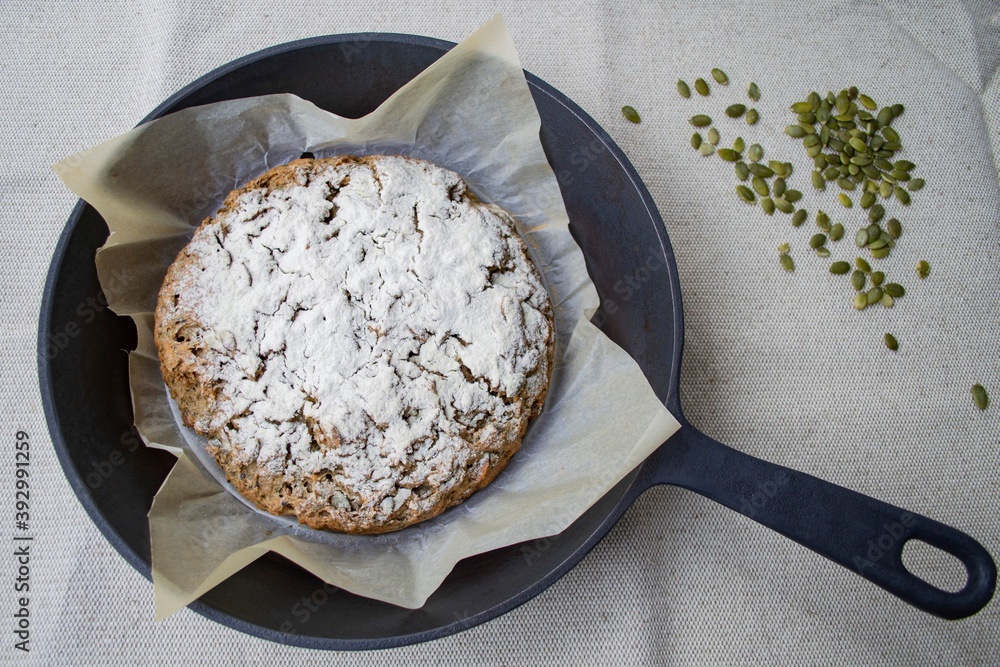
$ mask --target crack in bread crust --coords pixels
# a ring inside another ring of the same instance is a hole
[[[157,301],[154,332],[163,376],[187,426],[209,439],[208,449],[239,493],[272,514],[291,515],[310,527],[353,533],[393,531],[435,516],[490,483],[517,451],[530,421],[540,413],[553,369],[555,329],[548,295],[509,214],[474,197],[460,176],[424,161],[393,156],[343,157],[299,160],[277,167],[230,194],[215,216],[205,219],[168,270]]]

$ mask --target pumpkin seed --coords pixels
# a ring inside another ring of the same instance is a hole
[[[753,188],[756,192],[762,196],[767,196],[770,194],[768,186],[765,180],[758,176],[754,176],[751,182]]]
[[[897,132],[893,128],[886,126],[882,126],[881,132],[883,136],[887,142],[896,143],[900,143],[900,138]]]
[[[830,264],[829,270],[831,274],[839,275],[846,274],[850,269],[850,264],[845,261],[838,261]]]
[[[698,114],[690,118],[690,123],[696,127],[705,127],[711,125],[712,121],[711,117],[703,114]]]
[[[853,287],[856,291],[860,291],[864,288],[866,280],[865,274],[862,271],[856,270],[851,274],[851,282]]]
[[[890,333],[886,333],[884,337],[884,341],[887,348],[894,352],[898,350],[899,344],[896,338]]]
[[[905,110],[904,105],[898,103],[890,106],[893,116],[893,117],[897,117],[901,115]]]
[[[769,168],[777,175],[781,177],[788,177],[791,173],[791,167],[790,163],[773,160],[769,160],[768,163]]]
[[[869,209],[868,218],[871,223],[876,223],[882,219],[884,215],[884,207],[880,204],[875,204]]]
[[[778,247],[779,253],[788,253],[790,250],[790,245],[786,242],[781,244]]]
[[[786,190],[784,195],[786,200],[793,203],[799,201],[803,194],[799,191],[794,189]]]
[[[707,134],[707,139],[713,146],[717,146],[720,140],[720,134],[716,128],[712,127],[709,130]]]
[[[807,101],[802,101],[794,103],[790,106],[790,110],[798,114],[813,111],[813,106]]]
[[[888,308],[893,307],[894,303],[894,299],[889,295],[883,292],[883,294],[879,302],[883,307]]]
[[[856,234],[855,240],[857,247],[862,248],[867,244],[868,240],[868,235],[866,229],[860,229]]]
[[[890,218],[886,224],[886,228],[888,232],[894,239],[898,239],[902,233],[902,229],[901,224],[899,220],[895,218]]]
[[[758,121],[759,117],[759,113],[756,109],[750,108],[746,113],[745,118],[747,125],[755,125]]]
[[[918,262],[916,269],[917,276],[921,279],[925,279],[929,276],[931,271],[931,266],[926,260],[922,260]]]
[[[784,252],[779,255],[779,259],[782,267],[785,271],[790,272],[794,272],[794,262],[791,257],[786,253]]]
[[[839,193],[838,196],[838,200],[843,207],[847,208],[852,208],[852,202],[850,197],[843,193]]]
[[[746,106],[742,104],[736,103],[731,105],[725,109],[725,114],[732,118],[737,118],[743,115],[746,110]]]
[[[714,67],[711,71],[713,77],[719,84],[724,85],[728,85],[728,77],[722,70]]]
[[[859,94],[857,99],[866,109],[873,110],[877,108],[877,104],[875,103],[873,99],[868,96],[863,94]]]
[[[783,178],[779,177],[775,181],[772,187],[773,192],[775,196],[782,196],[785,192],[787,186],[786,182]]]
[[[856,188],[856,184],[851,180],[847,178],[838,178],[838,183],[842,189],[850,191],[854,190]]]
[[[748,150],[748,155],[749,159],[753,162],[757,162],[761,160],[763,156],[763,150],[760,145],[755,143],[750,146]]]
[[[785,134],[793,138],[800,138],[804,137],[806,133],[804,129],[799,125],[788,125],[785,129]]]
[[[909,205],[911,200],[908,192],[901,187],[896,186],[894,190],[894,193],[897,199],[904,205]]]
[[[877,249],[871,250],[871,254],[873,258],[877,259],[881,259],[887,257],[891,251],[891,247],[884,247]]]
[[[879,186],[879,192],[882,198],[886,199],[893,194],[893,188],[892,184],[884,180]]]
[[[857,257],[855,261],[855,265],[857,269],[867,274],[872,273],[872,269],[868,262],[862,257]]]
[[[622,115],[632,123],[637,124],[641,122],[640,116],[633,106],[626,105],[621,108]]]
[[[679,78],[676,85],[678,93],[684,98],[691,98],[691,92],[690,88],[686,82],[680,79]]]
[[[824,245],[826,241],[826,234],[818,233],[813,235],[810,239],[809,243],[811,248],[816,249]]]
[[[830,231],[831,227],[829,216],[822,210],[818,210],[816,216],[816,223],[819,228],[825,232]]]
[[[753,163],[748,166],[751,174],[765,179],[774,176],[774,172],[768,167],[761,164]]]
[[[814,188],[820,190],[825,190],[825,180],[822,175],[821,171],[811,171],[811,177],[812,183]]]
[[[884,281],[885,276],[884,272],[880,271],[876,271],[871,274],[871,280],[874,286],[880,286]]]
[[[733,150],[725,147],[717,149],[717,153],[719,157],[726,161],[731,162],[735,162],[740,159],[740,154]]]
[[[798,209],[794,214],[791,221],[793,226],[797,227],[804,223],[804,222],[808,216],[808,212],[804,209]]]
[[[750,99],[755,102],[759,100],[761,95],[759,88],[756,83],[752,82],[748,85],[747,93]]]
[[[745,148],[745,142],[742,137],[738,137],[733,143],[733,150],[738,153],[742,153]]]
[[[877,115],[876,119],[880,127],[885,127],[889,125],[893,119],[893,115],[891,109],[885,106]],[[885,138],[889,139],[888,137]]]
[[[773,215],[775,208],[775,204],[773,200],[769,197],[762,197],[760,201],[761,206],[766,215]]]
[[[924,179],[918,178],[914,178],[909,181],[907,185],[907,189],[911,192],[916,192],[923,188],[925,183]]]
[[[707,83],[704,79],[698,78],[695,82],[695,89],[700,95],[704,96],[708,96],[710,92],[709,87]]]
[[[692,147],[697,150],[700,146],[703,140],[702,136],[697,132],[692,134],[690,142]]]
[[[699,147],[699,151],[702,156],[706,157],[712,155],[715,151],[714,146],[710,143],[706,141],[702,143]]]
[[[749,174],[749,170],[744,162],[740,161],[734,165],[735,173],[739,180],[744,181],[748,180]]]
[[[830,240],[835,242],[840,240],[844,234],[844,227],[841,223],[836,223],[830,228],[829,233]]]
[[[910,180],[910,176],[908,172],[903,170],[895,169],[890,172],[891,177],[898,182],[905,182]]]
[[[748,203],[754,203],[755,199],[756,199],[754,193],[750,189],[743,185],[737,185],[736,190],[739,197],[744,201]]]
[[[816,249],[816,255],[821,258],[828,258],[831,254],[829,250],[824,246]]]
[[[863,153],[867,152],[868,148],[867,144],[863,141],[857,137],[853,137],[848,142],[853,149],[858,152]]]
[[[902,297],[905,293],[904,288],[900,285],[896,283],[889,283],[884,285],[883,290],[887,293],[894,298],[898,298]]]
[[[971,390],[975,404],[980,411],[985,411],[989,403],[989,398],[986,390],[982,385],[977,383],[973,386]]]
[[[858,293],[854,298],[853,304],[855,309],[862,310],[867,307],[868,304],[866,296],[864,293]]]
[[[872,305],[878,302],[881,298],[883,294],[883,290],[878,287],[873,287],[865,294],[868,305]]]
[[[794,205],[789,201],[785,198],[780,198],[776,197],[774,200],[775,207],[782,212],[786,214],[791,214],[795,209]]]
[[[875,201],[875,197],[873,193],[869,192],[865,192],[862,196],[860,200],[860,206],[864,209],[869,209],[873,205]]]

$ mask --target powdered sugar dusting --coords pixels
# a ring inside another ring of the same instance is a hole
[[[213,412],[192,419],[195,429],[214,438],[213,445],[278,477],[324,479],[312,489],[335,511],[359,512],[375,519],[436,503],[435,492],[459,484],[493,453],[509,446],[511,434],[519,438],[547,385],[552,326],[548,296],[505,212],[472,199],[458,175],[421,161],[380,155],[377,159],[295,162],[291,180],[282,187],[246,190],[222,213],[199,228],[185,252],[193,261],[167,276],[174,298],[156,318],[180,317],[197,323],[199,359],[220,389]]]

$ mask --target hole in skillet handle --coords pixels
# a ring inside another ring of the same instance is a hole
[[[902,549],[902,562],[906,569],[929,584],[939,589],[953,593],[959,592],[968,582],[968,571],[962,562],[946,552],[918,539],[912,539],[905,542]]]
[[[657,484],[668,484],[693,490],[770,528],[853,571],[919,609],[946,619],[959,619],[973,615],[988,604],[994,593],[997,575],[995,562],[985,548],[965,533],[928,518],[797,471],[758,459],[733,449],[701,433],[679,414],[682,428],[650,457],[649,472],[644,474],[644,489]],[[965,569],[965,584],[957,591],[944,590],[913,574],[903,563],[903,545],[915,539],[956,558]]]

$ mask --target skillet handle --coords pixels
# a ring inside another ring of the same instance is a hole
[[[651,457],[652,468],[645,478],[648,485],[667,484],[687,488],[755,520],[851,570],[921,610],[948,619],[964,618],[979,611],[991,600],[996,582],[996,566],[988,551],[967,534],[933,520],[811,476],[749,456],[716,441],[686,423]],[[958,593],[941,590],[907,571],[901,559],[903,545],[911,539],[923,541],[954,556],[965,566],[968,577],[965,585]]]

